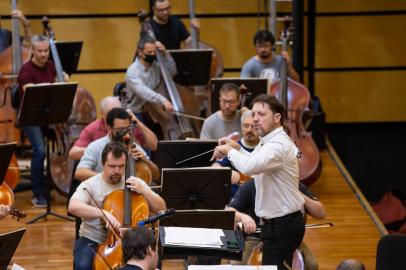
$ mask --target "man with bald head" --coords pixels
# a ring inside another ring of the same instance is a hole
[[[343,261],[337,266],[336,270],[365,270],[365,265],[360,262],[354,259],[347,259]]]

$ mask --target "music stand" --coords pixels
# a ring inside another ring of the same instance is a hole
[[[56,83],[54,84],[39,84],[27,87],[24,93],[20,110],[18,115],[18,119],[20,126],[33,125],[47,126],[53,124],[62,123],[66,123],[71,112],[73,102],[78,84],[76,83]],[[72,221],[73,219],[66,216],[60,215],[51,211],[50,189],[51,177],[49,165],[50,165],[50,155],[49,150],[48,135],[45,133],[46,165],[47,163],[46,171],[45,184],[47,188],[47,208],[46,212],[38,216],[27,222],[29,224],[36,222],[36,221],[49,215]]]
[[[80,57],[82,47],[83,43],[82,41],[73,42],[69,42],[63,41],[65,42],[57,42],[55,43],[62,66],[64,72],[71,76],[72,73],[76,72],[78,65]],[[52,51],[50,54],[50,59],[53,59],[52,55]]]
[[[5,144],[0,144],[0,186],[3,182],[8,169],[12,156],[16,148],[16,143],[7,143]]]
[[[161,196],[165,201],[168,208],[174,208],[177,210],[200,209],[214,209],[218,210],[223,209],[228,202],[231,189],[231,168],[201,167],[199,168],[183,168],[179,169],[173,168],[166,168],[162,169],[162,191]]]
[[[172,141],[159,141],[157,149],[154,153],[153,151],[152,159],[159,167],[160,169],[165,168],[183,168],[192,167],[211,166],[212,162],[210,160],[212,153],[207,151],[213,150],[218,144],[218,141],[186,140],[176,140]],[[207,153],[192,159],[188,160],[184,162],[180,163],[179,162],[203,153],[207,152]]]
[[[205,85],[209,82],[210,78],[210,73],[213,50],[211,49],[188,49],[184,50],[169,50],[170,53],[176,64],[177,69],[177,73],[173,80],[180,85],[188,86]]]
[[[219,108],[219,91],[224,83],[233,83],[240,87],[242,85],[246,85],[247,91],[245,94],[245,103],[241,105],[249,107],[251,103],[252,99],[260,94],[267,93],[268,84],[268,80],[263,78],[211,78],[211,106],[212,112],[216,112]]]
[[[11,232],[3,234],[0,234],[0,269],[2,270],[6,270],[16,250],[18,245],[22,238],[26,230],[27,229],[23,228],[16,231]]]

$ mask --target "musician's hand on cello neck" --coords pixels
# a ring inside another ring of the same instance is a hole
[[[155,43],[157,49],[163,53],[163,54],[167,55],[168,53],[165,47],[161,42],[157,41]]]
[[[164,110],[170,112],[174,112],[174,108],[172,103],[170,101],[166,100],[163,104],[164,108]]]
[[[289,77],[294,80],[298,82],[300,82],[300,77],[293,67],[292,60],[288,52],[286,51],[282,51],[281,54],[282,57],[286,60],[288,69],[287,72]]]

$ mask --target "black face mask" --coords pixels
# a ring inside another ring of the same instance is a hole
[[[129,132],[126,130],[119,130],[121,131],[117,131],[112,134],[112,140],[118,142],[124,142],[124,139],[125,135]]]
[[[151,64],[155,61],[156,61],[157,58],[156,55],[145,55],[144,57],[144,61],[145,61],[150,64]]]

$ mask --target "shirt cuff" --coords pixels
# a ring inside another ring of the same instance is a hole
[[[227,156],[230,161],[233,162],[233,156],[235,160],[236,156],[236,153],[238,156],[239,151],[235,149],[231,149],[228,153],[228,154]]]

